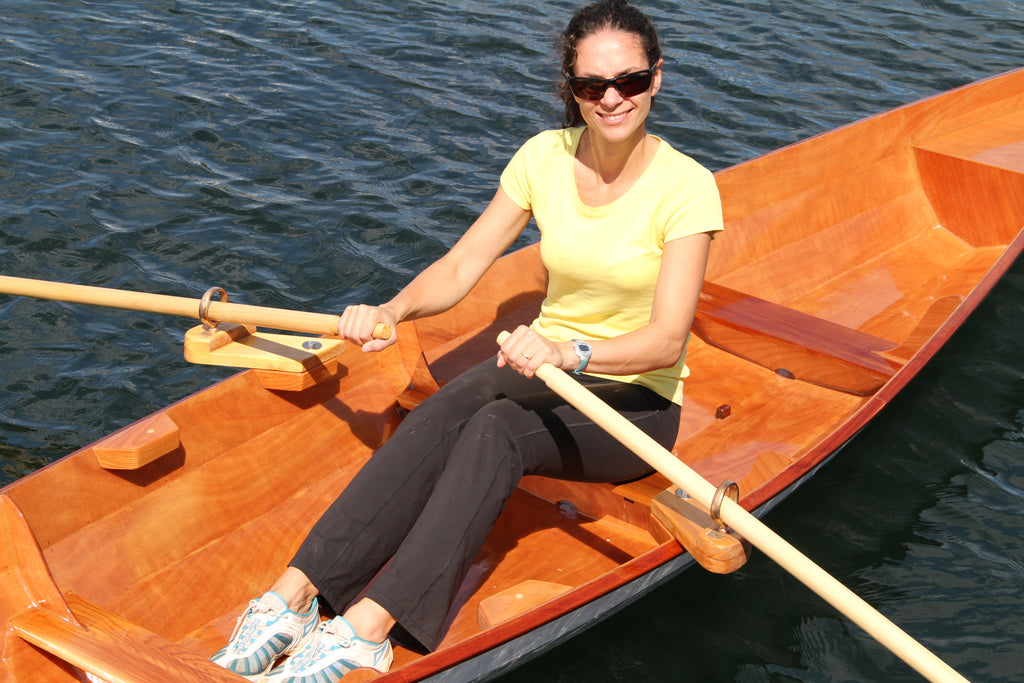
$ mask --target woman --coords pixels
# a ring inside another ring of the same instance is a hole
[[[541,254],[549,275],[548,295],[534,324],[514,330],[493,359],[467,371],[417,407],[320,519],[272,590],[250,604],[229,644],[213,660],[253,679],[259,679],[283,653],[292,655],[264,679],[289,683],[335,680],[361,665],[387,671],[392,657],[388,634],[396,623],[428,649],[438,647],[451,602],[498,515],[525,473],[583,481],[618,482],[650,474],[650,467],[532,377],[543,362],[567,371],[667,448],[672,446],[678,427],[686,343],[701,286],[712,233],[723,228],[719,196],[711,173],[646,131],[646,120],[662,79],[660,46],[655,30],[644,15],[621,0],[604,0],[578,10],[563,33],[563,97],[568,128],[544,132],[527,142],[512,159],[489,206],[451,250],[383,306],[350,306],[340,318],[338,334],[372,353],[394,343],[398,322],[439,313],[458,303],[535,216],[541,235]],[[342,615],[319,625],[317,596]],[[390,340],[372,340],[372,329],[382,321],[393,329]]]

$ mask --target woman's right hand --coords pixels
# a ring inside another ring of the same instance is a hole
[[[397,321],[393,313],[384,306],[374,306],[361,304],[347,307],[339,318],[337,325],[337,332],[339,336],[349,341],[360,344],[363,352],[377,352],[397,342]],[[378,324],[383,324],[389,328],[390,336],[385,339],[374,339],[373,333]]]

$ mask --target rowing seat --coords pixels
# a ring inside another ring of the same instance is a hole
[[[901,364],[887,362],[880,354],[896,347],[896,343],[778,304],[740,292],[710,281],[704,281],[693,326],[693,332],[709,344],[774,371],[783,376],[858,395],[870,395],[890,379]]]

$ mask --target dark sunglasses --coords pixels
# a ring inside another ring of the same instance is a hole
[[[609,87],[615,88],[623,98],[635,96],[650,89],[656,69],[655,66],[647,69],[630,73],[611,79],[604,79],[569,76],[568,81],[571,92],[576,96],[586,100],[595,101],[601,100]]]

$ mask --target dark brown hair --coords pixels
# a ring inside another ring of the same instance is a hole
[[[622,0],[600,0],[579,9],[573,16],[559,38],[562,55],[562,79],[558,87],[558,93],[564,104],[564,124],[569,127],[581,125],[583,121],[579,106],[569,88],[568,81],[577,58],[576,47],[581,40],[602,29],[613,29],[635,34],[640,40],[647,57],[647,66],[654,66],[661,58],[661,47],[659,38],[653,25],[644,13]]]

